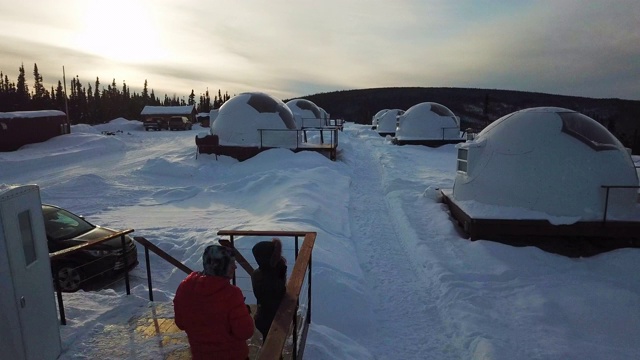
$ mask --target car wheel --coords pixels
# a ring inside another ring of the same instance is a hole
[[[70,264],[66,264],[62,266],[57,268],[58,280],[58,284],[56,284],[54,279],[54,287],[57,287],[59,283],[60,290],[64,292],[74,292],[78,291],[81,287],[82,281],[82,275],[80,271],[74,265]]]

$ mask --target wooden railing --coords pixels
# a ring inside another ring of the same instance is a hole
[[[279,359],[283,351],[287,337],[291,332],[293,339],[293,348],[292,359],[302,359],[306,338],[311,320],[311,295],[312,285],[311,280],[312,252],[317,234],[313,232],[289,231],[252,231],[220,230],[217,235],[231,237],[228,241],[220,240],[221,244],[233,247],[236,253],[236,260],[250,276],[253,270],[249,263],[235,248],[235,236],[294,237],[295,245],[295,264],[286,286],[286,293],[279,307],[268,334],[260,351],[258,360],[274,360]],[[153,302],[153,296],[149,252],[151,251],[187,274],[192,273],[191,269],[143,237],[137,236],[132,239],[144,247],[149,296],[149,300]],[[109,240],[120,237],[123,245],[123,256],[126,256],[125,245],[125,235],[133,232],[133,229],[128,229],[97,240],[50,254],[50,259],[54,260],[74,252],[87,249]],[[306,312],[299,317],[298,311],[300,307],[300,296],[307,275],[307,296]],[[58,285],[57,293],[62,326],[66,325],[66,321],[60,288]],[[125,257],[125,265],[124,270],[127,296],[130,294],[129,267]],[[299,244],[299,237],[304,237],[303,245]],[[236,283],[235,274],[232,282]]]
[[[317,233],[313,232],[283,231],[254,231],[220,230],[217,235],[230,237],[231,246],[235,248],[235,236],[295,237],[295,264],[286,286],[286,292],[273,321],[267,337],[259,353],[258,360],[276,360],[280,358],[288,335],[292,332],[293,342],[293,348],[292,359],[302,359],[306,338],[311,320],[311,299],[312,279],[311,275],[312,253]],[[300,297],[305,279],[305,275],[308,275],[306,313],[298,317],[299,303]],[[305,238],[300,248],[299,244],[299,237]],[[300,325],[302,330],[300,338],[298,333]],[[233,280],[235,285],[235,277]],[[298,323],[302,320],[302,324]]]

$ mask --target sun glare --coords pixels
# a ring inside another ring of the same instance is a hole
[[[82,23],[76,37],[76,46],[85,51],[115,61],[128,63],[151,62],[165,58],[167,54],[161,43],[162,30],[152,13],[153,6],[145,6],[143,2],[137,2],[121,0],[112,0],[110,1],[87,1],[84,5]]]

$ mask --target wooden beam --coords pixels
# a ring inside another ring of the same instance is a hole
[[[276,237],[281,236],[302,236],[300,237],[306,236],[310,232],[300,231],[272,231],[250,230],[220,230],[216,235],[225,236],[272,236]]]

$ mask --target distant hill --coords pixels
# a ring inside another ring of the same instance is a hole
[[[627,146],[634,148],[634,153],[640,153],[640,101],[613,99],[599,99],[507,90],[457,88],[396,87],[338,91],[311,95],[301,97],[313,102],[329,113],[332,118],[340,118],[362,124],[370,124],[372,116],[382,109],[399,109],[406,110],[416,104],[423,102],[437,102],[447,107],[460,117],[463,127],[479,129],[499,118],[515,111],[533,107],[552,106],[575,110],[593,118],[605,126]]]

